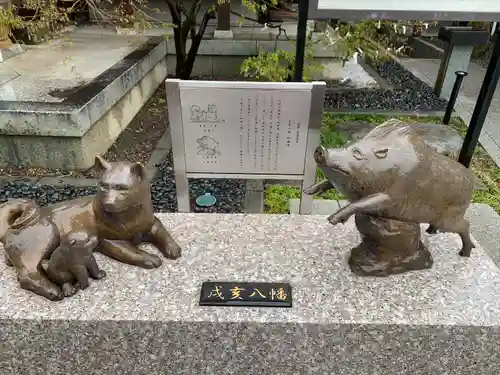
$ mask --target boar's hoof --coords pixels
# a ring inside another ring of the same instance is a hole
[[[436,234],[437,232],[437,228],[435,227],[431,224],[427,229],[426,232],[430,234]]]
[[[313,195],[317,194],[320,190],[316,185],[313,185],[303,190],[303,193],[307,195]]]
[[[333,214],[330,216],[328,218],[329,223],[333,225],[336,225],[340,223],[345,224],[348,219],[349,218],[345,216],[337,212],[338,213]]]
[[[474,248],[473,244],[472,246],[463,246],[459,254],[462,257],[470,257],[471,255],[472,248]]]

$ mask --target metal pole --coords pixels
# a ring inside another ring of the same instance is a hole
[[[455,72],[456,76],[456,80],[453,87],[452,91],[447,107],[443,121],[443,123],[448,125],[451,119],[451,117],[460,89],[463,80],[468,74],[467,72],[463,71],[457,71]]]
[[[493,51],[478,97],[464,141],[459,156],[458,161],[465,166],[469,167],[477,143],[495,91],[500,75],[500,33],[497,31],[496,39]]]
[[[309,0],[299,0],[298,19],[297,31],[296,44],[295,67],[294,74],[294,81],[301,82],[303,73],[304,61],[305,47],[307,35],[307,26],[308,16]]]

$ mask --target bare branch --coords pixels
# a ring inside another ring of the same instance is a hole
[[[246,16],[242,15],[242,14],[237,12],[230,9],[229,11],[233,14],[244,19],[264,25],[264,26],[272,29],[273,28],[277,28],[279,31],[277,37],[276,35],[276,40],[278,39],[282,32],[284,34],[286,39],[289,40],[286,30],[282,28],[282,24],[263,23],[256,19]]]
[[[180,15],[174,2],[176,0],[165,0],[171,14],[173,23],[178,25],[179,26],[180,26],[181,20]]]

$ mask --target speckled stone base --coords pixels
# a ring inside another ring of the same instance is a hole
[[[433,265],[432,255],[421,241],[421,228],[419,224],[383,218],[362,214],[355,214],[355,221],[356,227],[361,236],[361,242],[351,250],[348,262],[349,266],[354,273],[360,276],[385,276],[412,271],[427,269]]]
[[[500,370],[500,352],[497,345],[500,332],[500,270],[478,245],[469,259],[458,256],[460,240],[455,234],[422,235],[435,261],[432,269],[381,278],[355,276],[347,265],[349,250],[360,241],[352,219],[345,225],[331,226],[323,216],[184,214],[159,215],[184,248],[183,257],[177,261],[165,261],[160,269],[144,270],[124,265],[97,255],[99,263],[108,274],[107,278],[92,283],[89,289],[59,303],[51,302],[19,289],[12,269],[0,262],[0,374],[5,375],[63,374],[80,375],[227,375],[324,375],[359,375],[498,374]],[[289,309],[255,308],[198,307],[201,283],[208,280],[284,281],[292,283],[295,304]]]

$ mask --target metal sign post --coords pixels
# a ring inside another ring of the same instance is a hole
[[[307,25],[309,6],[309,0],[300,0],[299,4],[298,15],[297,35],[296,42],[296,53],[294,75],[294,81],[301,82],[303,78],[303,69],[304,63],[305,47],[307,36]]]
[[[486,71],[484,80],[481,88],[478,97],[471,119],[462,147],[460,152],[458,161],[467,167],[469,167],[475,148],[477,145],[482,129],[485,120],[500,77],[500,33],[497,32],[496,40],[491,58]]]
[[[167,78],[166,85],[175,176],[179,212],[190,212],[190,203],[188,185],[188,178],[262,179],[301,180],[303,189],[315,183],[316,165],[313,157],[315,148],[320,144],[320,132],[325,90],[325,82],[304,83],[185,81]],[[312,197],[302,193],[299,214],[310,214],[312,210]]]
[[[489,0],[421,0],[417,1],[409,0],[358,0],[354,1],[336,0],[309,0],[309,19],[328,19],[332,18],[344,20],[422,20],[445,21],[481,21],[492,22],[500,19],[500,2]]]

